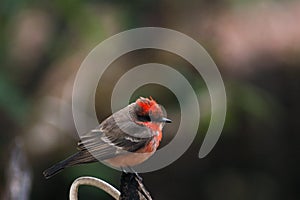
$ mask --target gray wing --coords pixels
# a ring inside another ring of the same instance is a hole
[[[81,140],[78,144],[78,148],[84,151],[88,150],[93,156],[99,160],[103,160],[114,157],[114,156],[130,152],[134,152],[144,147],[150,142],[154,135],[154,133],[147,128],[142,126],[138,125],[131,120],[129,111],[125,110],[131,107],[127,107],[117,112],[105,120],[95,129],[82,136]]]

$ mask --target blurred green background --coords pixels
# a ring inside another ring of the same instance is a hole
[[[142,50],[125,55],[116,60],[103,76],[96,97],[97,114],[100,121],[110,115],[110,97],[114,84],[127,70],[137,65],[150,62],[156,62],[170,65],[179,71],[189,80],[200,97],[201,120],[198,136],[186,153],[170,166],[155,172],[142,174],[146,185],[155,199],[179,199],[234,200],[261,199],[265,200],[288,199],[300,199],[299,189],[300,149],[300,108],[298,104],[300,93],[300,2],[279,0],[253,1],[242,0],[186,1],[172,0],[96,1],[64,0],[66,1],[3,0],[0,4],[0,135],[0,196],[4,199],[68,199],[69,186],[75,178],[84,175],[90,175],[103,178],[115,186],[119,186],[120,172],[111,169],[99,163],[70,168],[48,180],[42,176],[43,170],[76,151],[77,136],[71,112],[71,97],[74,78],[78,68],[85,57],[98,43],[111,36],[127,29],[146,26],[166,27],[187,34],[202,44],[213,58],[219,68],[225,83],[228,99],[228,108],[225,126],[221,137],[212,152],[203,159],[198,159],[198,152],[210,119],[210,103],[205,84],[199,74],[185,61],[170,53],[152,50]],[[167,144],[172,138],[178,127],[180,116],[178,103],[173,94],[165,88],[155,85],[147,85],[136,91],[132,99],[140,95],[152,96],[166,108],[174,123],[165,127],[163,145]],[[80,188],[79,199],[110,199],[110,197],[100,190],[88,186]]]

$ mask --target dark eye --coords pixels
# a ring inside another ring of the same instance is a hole
[[[148,115],[137,115],[137,119],[140,121],[145,122],[150,122],[151,120],[150,116]]]

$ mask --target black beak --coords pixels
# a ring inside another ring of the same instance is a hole
[[[160,119],[162,120],[160,121],[167,123],[171,123],[172,121],[171,120],[164,117]]]

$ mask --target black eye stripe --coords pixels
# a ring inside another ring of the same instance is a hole
[[[137,115],[137,119],[140,121],[144,122],[148,122],[152,120],[151,119],[149,115]]]

